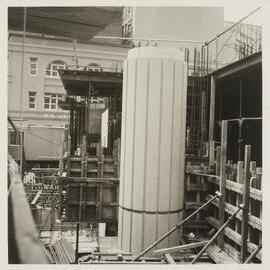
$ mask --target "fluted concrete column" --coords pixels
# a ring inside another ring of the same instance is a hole
[[[186,65],[181,51],[176,49],[152,47],[130,49],[124,65],[123,92],[122,121],[121,156],[118,238],[118,246],[121,250],[137,254],[152,243],[176,224],[182,217],[184,186],[185,129],[186,117],[186,84],[187,78]],[[176,232],[167,239],[160,243],[158,247],[166,247],[178,244],[179,237]]]

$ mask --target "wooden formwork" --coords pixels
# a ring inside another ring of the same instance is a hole
[[[186,166],[185,189],[185,208],[184,217],[188,216],[198,209],[198,208],[204,204],[205,198],[209,191],[209,184],[206,178],[200,175],[196,174],[192,172],[199,171],[203,172],[208,168],[204,163],[192,162],[187,162]],[[192,232],[196,235],[199,235],[201,231],[209,228],[209,225],[205,219],[208,207],[199,212],[190,220],[184,225],[184,233],[188,233]]]
[[[62,219],[68,221],[91,222],[95,221],[100,222],[111,222],[116,223],[118,219],[118,210],[119,182],[120,150],[120,140],[115,141],[114,148],[112,156],[104,156],[102,147],[98,144],[95,156],[91,155],[91,157],[87,152],[86,141],[84,135],[80,156],[71,156],[69,151],[67,151],[67,155],[61,158],[61,177],[59,177],[61,199],[60,208],[60,215]]]
[[[251,152],[252,150],[250,145],[245,145],[245,156],[244,161],[239,161],[235,164],[232,160],[227,160],[227,141],[228,121],[222,121],[222,131],[221,146],[215,147],[210,155],[213,159],[214,167],[210,169],[203,166],[187,166],[187,175],[186,179],[187,185],[192,177],[196,179],[203,179],[207,184],[209,194],[214,194],[215,191],[219,190],[222,194],[221,199],[215,199],[212,203],[213,207],[208,209],[205,219],[211,227],[209,228],[219,229],[225,222],[238,208],[241,203],[245,205],[242,211],[240,211],[219,236],[216,243],[219,248],[223,250],[234,259],[237,263],[244,263],[250,254],[256,250],[261,245],[262,237],[262,168],[256,166],[256,162],[251,160]],[[262,256],[261,251],[256,254],[255,262],[261,262]],[[211,253],[211,258],[215,260],[215,253]],[[208,195],[205,199],[210,199],[214,195]]]
[[[81,178],[77,179],[67,177],[69,178],[61,178],[61,217],[66,220],[71,221],[88,221],[109,222],[117,221],[118,192],[119,180],[115,178],[111,178],[107,179],[103,178]]]
[[[242,263],[246,260],[247,256],[255,250],[262,240],[262,195],[261,184],[262,170],[260,167],[256,167],[256,161],[250,161],[250,155],[251,147],[246,145],[245,154],[245,162],[240,161],[236,164],[230,161],[226,162],[224,175],[222,176],[217,173],[215,177],[208,177],[208,181],[212,184],[212,188],[219,189],[223,186],[223,198],[219,203],[217,200],[212,202],[215,208],[207,220],[212,227],[218,228],[223,220],[234,212],[241,202],[245,204],[243,211],[238,214],[226,229],[225,229],[218,242],[219,246],[225,250],[237,261]],[[256,257],[257,259],[261,261],[261,252],[259,252]],[[224,212],[224,219],[219,213]]]

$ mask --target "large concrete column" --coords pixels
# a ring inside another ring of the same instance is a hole
[[[121,250],[137,254],[152,243],[176,224],[182,217],[184,186],[185,129],[186,117],[186,80],[187,74],[182,52],[178,49],[150,47],[130,49],[127,59],[124,64],[123,93],[122,120],[120,188],[119,209],[118,240],[118,246]],[[166,247],[178,244],[179,234],[175,233],[160,243],[157,247]]]

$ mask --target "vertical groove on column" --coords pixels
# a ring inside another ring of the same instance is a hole
[[[174,130],[174,115],[175,97],[175,61],[173,64],[173,84],[172,101],[172,107],[171,124],[171,147],[170,166],[170,174],[169,193],[171,196],[172,180],[172,167],[173,161],[172,163],[173,157],[173,150]],[[169,231],[171,227],[171,221],[170,223],[171,217],[170,213],[168,216],[168,227]],[[171,199],[169,196],[169,211],[171,211]],[[170,247],[170,237],[168,237],[168,244]]]
[[[160,180],[160,151],[161,134],[162,116],[162,112],[163,106],[162,106],[163,88],[163,60],[161,60],[161,66],[160,85],[160,104],[159,109],[160,107],[159,122],[159,135],[158,142],[159,147],[158,156],[158,170],[157,189],[157,195],[156,208],[158,212],[159,210],[159,198]],[[159,230],[158,221],[158,214],[156,214],[156,241],[158,238],[158,228]]]
[[[145,198],[146,180],[146,171],[147,153],[147,148],[148,150],[147,143],[147,138],[148,124],[148,120],[149,94],[149,82],[150,82],[149,78],[150,70],[150,62],[148,58],[147,63],[147,87],[146,92],[147,90],[146,97],[146,109],[145,128],[145,142],[144,149],[145,147],[144,154],[144,177],[143,186],[144,184],[143,193],[143,210],[145,210]],[[143,213],[142,220],[142,244],[141,248],[143,251],[144,247],[145,229],[144,227],[145,223],[145,213]]]
[[[182,73],[182,85],[181,90],[182,88],[181,97],[181,108],[182,106],[181,112],[181,116],[180,121],[181,119],[180,131],[180,150],[182,146],[183,148],[183,140],[185,141],[185,134],[186,136],[185,127],[185,123],[183,123],[183,116],[184,112],[183,112],[186,108],[186,106],[183,107],[184,102],[185,94],[186,89],[184,89],[185,85],[184,80],[185,70],[183,62],[181,65]],[[183,161],[182,158],[184,157],[180,157],[179,162],[180,160],[179,169],[180,167],[179,174],[179,178],[181,179],[183,168],[186,165],[183,165]],[[184,187],[180,185],[179,188],[179,195],[182,194],[181,188],[183,188]],[[180,200],[180,196],[178,196],[179,200]],[[184,128],[184,132],[181,132],[183,130]],[[185,148],[185,143],[184,144],[184,148]],[[182,149],[183,152],[185,150],[183,149]],[[181,215],[181,213],[178,214]],[[178,202],[181,203],[180,201]],[[184,140],[183,138],[184,136]]]
[[[128,79],[127,81],[128,75],[128,61],[126,61],[126,74],[125,89],[126,93],[125,100],[125,123],[124,136],[125,140],[123,152],[123,159],[121,160],[125,161],[126,151],[126,131],[127,123],[126,119],[127,115],[127,105],[128,87]],[[122,218],[121,223],[122,221],[121,234],[121,249],[123,249],[123,232],[124,214],[124,209],[122,209]],[[123,176],[121,180],[123,181],[123,191],[124,191],[125,183],[125,162],[123,162],[122,166],[124,166],[123,169]],[[124,204],[124,197],[125,193],[123,192],[122,193],[122,207]],[[122,94],[123,96],[123,93]],[[122,144],[123,146],[123,143]]]
[[[133,209],[133,198],[134,180],[134,165],[135,147],[135,138],[136,120],[136,106],[137,102],[136,98],[137,88],[137,61],[139,60],[136,60],[135,63],[135,73],[134,92],[134,109],[133,114],[134,112],[133,119],[133,124],[134,122],[133,131],[133,136],[132,155],[132,167],[131,192],[131,209]],[[130,223],[130,238],[129,247],[131,253],[132,234],[132,226],[133,212],[131,212]]]

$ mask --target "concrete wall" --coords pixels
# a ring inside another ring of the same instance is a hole
[[[25,156],[26,160],[37,160],[47,158],[45,159],[50,159],[50,157],[60,157],[60,149],[62,142],[62,134],[64,134],[64,128],[57,128],[39,127],[41,128],[35,127],[24,128],[24,146]]]
[[[215,35],[223,29],[223,25],[224,13],[223,8],[219,7],[170,7],[167,6],[163,7],[136,7],[135,10],[134,32],[133,37],[151,38],[184,39],[191,40],[201,40],[206,41]]]

